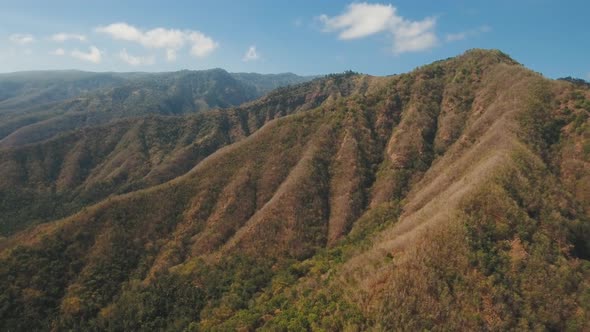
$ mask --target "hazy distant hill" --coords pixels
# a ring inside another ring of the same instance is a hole
[[[241,106],[174,117],[154,116],[121,120],[98,127],[81,129],[42,142],[1,151],[2,193],[9,218],[3,220],[6,235],[22,224],[45,222],[0,239],[0,330],[104,330],[273,331],[572,330],[590,330],[590,90],[587,86],[543,77],[527,69],[500,51],[472,50],[460,56],[420,67],[410,73],[385,77],[352,74],[332,75],[303,84],[280,88],[262,98]],[[153,102],[147,91],[173,97],[175,90],[148,89],[142,98],[133,99],[135,89],[124,90],[120,102],[113,88],[105,98],[141,112],[139,104],[170,105]],[[168,110],[176,114],[197,104],[182,98]],[[78,105],[91,106],[92,95]],[[43,220],[46,209],[56,220]],[[30,204],[18,195],[30,195]]]
[[[235,78],[241,81],[255,86],[259,94],[262,95],[272,90],[289,85],[293,85],[305,82],[317,77],[319,76],[299,76],[293,73],[271,74],[245,73],[232,73],[231,75]]]
[[[20,72],[4,74],[0,74],[0,112],[14,111],[41,104],[65,100],[93,90],[120,85],[136,75],[132,74],[102,73],[96,73],[71,70],[66,70],[62,71],[42,71]]]
[[[117,118],[139,116],[150,114],[175,115],[233,106],[256,99],[277,87],[303,82],[311,79],[311,77],[302,77],[292,74],[264,75],[258,74],[231,74],[221,69],[200,71],[184,71],[165,73],[94,73],[71,71],[26,72],[0,75],[0,146],[15,146],[43,140],[61,132],[87,126],[102,124]]]

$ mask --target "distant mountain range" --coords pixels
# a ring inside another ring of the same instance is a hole
[[[161,331],[419,331],[590,330],[590,86],[572,79],[550,80],[526,68],[499,50],[476,50],[420,67],[409,73],[378,78],[350,72],[315,78],[284,75],[230,74],[222,70],[152,74],[101,74],[74,72],[24,73],[0,76],[1,87],[0,202],[0,331],[56,330]]]
[[[302,77],[291,73],[267,75],[243,73],[231,74],[221,69],[199,71],[184,71],[165,73],[95,73],[75,71],[55,71],[21,72],[9,74],[0,74],[0,146],[16,146],[43,140],[65,130],[105,123],[113,119],[151,114],[177,115],[233,106],[256,99],[276,88],[310,80],[314,77]]]

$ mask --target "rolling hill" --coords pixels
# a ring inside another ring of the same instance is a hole
[[[154,117],[121,120],[98,127],[85,128],[38,143],[1,150],[0,159],[3,197],[14,197],[14,202],[1,207],[19,219],[3,219],[6,235],[18,230],[0,241],[0,328],[7,330],[259,330],[282,331],[319,330],[589,330],[590,326],[590,89],[584,85],[546,79],[497,50],[471,50],[462,55],[421,67],[409,73],[385,77],[352,74],[332,75],[303,84],[277,90],[260,99],[238,107],[170,118]],[[76,201],[69,194],[92,196],[58,212],[42,205]],[[29,194],[35,206],[10,207],[23,200]],[[113,184],[103,192],[93,188],[103,180]],[[44,222],[20,231],[17,225]],[[54,211],[50,218],[41,218],[44,210]]]

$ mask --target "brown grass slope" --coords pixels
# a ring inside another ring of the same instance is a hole
[[[164,117],[156,116],[121,120],[108,125],[85,128],[39,143],[8,149],[0,150],[0,171],[4,175],[0,183],[0,234],[7,235],[33,224],[61,218],[71,214],[85,206],[99,201],[112,194],[120,194],[162,183],[183,174],[219,148],[240,140],[254,132],[267,122],[282,116],[312,108],[352,92],[348,82],[337,83],[332,79],[323,79],[290,88],[284,88],[247,105],[222,111],[217,110],[183,117]]]
[[[248,311],[238,313],[222,326],[247,326],[273,330],[297,326],[314,329],[437,330],[487,330],[588,329],[589,303],[587,186],[581,185],[588,173],[588,130],[588,90],[559,82],[550,82],[527,70],[510,64],[501,63],[482,76],[480,89],[475,91],[470,111],[456,128],[462,128],[457,140],[445,153],[435,158],[429,169],[418,179],[414,174],[407,195],[403,195],[401,216],[389,219],[395,223],[374,234],[365,246],[352,245],[346,240],[325,256],[310,260],[311,268],[305,277],[294,283],[290,289],[277,294],[270,287]],[[377,201],[358,221],[350,234],[350,238],[363,231],[362,223],[380,219],[382,202]],[[373,187],[375,198],[381,198],[384,186],[387,190],[400,183],[390,180],[381,184],[378,177]],[[445,117],[450,115],[443,108],[438,117],[439,128],[434,142],[445,135]],[[403,153],[390,153],[383,165],[390,167],[405,159]],[[285,304],[295,308],[302,314],[294,314],[294,310],[280,310]],[[259,319],[244,320],[249,314]],[[397,128],[403,128],[404,117]],[[321,295],[309,295],[314,290]]]
[[[588,145],[588,91],[563,82],[550,82],[520,66],[501,52],[477,50],[423,67],[408,74],[382,78],[352,75],[331,77],[321,90],[279,90],[283,102],[264,112],[248,113],[247,128],[261,128],[254,133],[209,155],[184,175],[154,187],[109,198],[70,217],[16,234],[3,242],[1,277],[5,277],[1,316],[5,328],[104,329],[244,329],[293,330],[308,329],[349,330],[372,329],[558,329],[587,327],[588,293],[587,188],[579,185],[588,177],[588,154],[576,155]],[[177,294],[177,303],[169,303],[164,292]],[[293,115],[293,105],[306,105]]]

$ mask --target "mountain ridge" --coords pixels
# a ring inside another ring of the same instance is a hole
[[[23,221],[24,216],[17,216],[19,210],[27,213],[27,217],[34,220],[30,213],[47,217],[55,216],[53,205],[78,201],[88,202],[88,196],[104,197],[104,195],[144,187],[150,183],[155,184],[181,174],[189,168],[192,162],[212,152],[217,148],[246,136],[274,118],[316,106],[338,91],[338,87],[323,81],[316,81],[271,93],[261,99],[227,111],[212,111],[189,117],[158,117],[130,119],[74,132],[37,144],[0,150],[0,169],[14,180],[0,183],[0,192],[4,198],[2,225],[9,223],[13,225]],[[39,213],[21,209],[19,203],[25,201],[32,206],[47,200],[51,201],[51,205],[41,204]],[[298,98],[292,101],[285,98],[289,90],[298,95],[312,91],[316,95],[306,99]],[[38,149],[55,151],[39,159]],[[53,164],[53,175],[41,165]],[[66,191],[74,192],[59,200],[59,193]],[[64,151],[57,150],[53,147],[66,147]],[[35,186],[28,186],[27,182],[33,182]],[[47,193],[54,198],[47,198]],[[143,141],[147,143],[136,144]]]
[[[38,141],[53,136],[56,127],[60,131],[87,125],[106,123],[114,118],[155,114],[177,114],[198,112],[204,110],[234,106],[260,97],[276,87],[308,81],[314,77],[302,77],[289,74],[266,75],[232,74],[220,68],[208,70],[196,71],[182,71],[158,73],[120,73],[62,72],[29,72],[0,76],[0,84],[6,92],[4,96],[0,96],[0,118],[4,123],[0,130],[0,146],[14,146],[30,143],[33,136]]]
[[[588,139],[590,90],[567,82],[546,80],[498,51],[474,50],[457,57],[418,68],[411,73],[385,77],[347,74],[331,76],[303,85],[275,90],[278,103],[265,105],[273,94],[242,107],[251,107],[249,121],[263,124],[236,142],[216,150],[170,181],[101,201],[62,220],[27,229],[0,242],[5,310],[0,312],[5,328],[85,329],[302,330],[481,329],[587,329],[590,305],[586,298],[589,283],[588,188],[582,185],[590,178]],[[175,301],[169,302],[164,294],[174,294]]]

